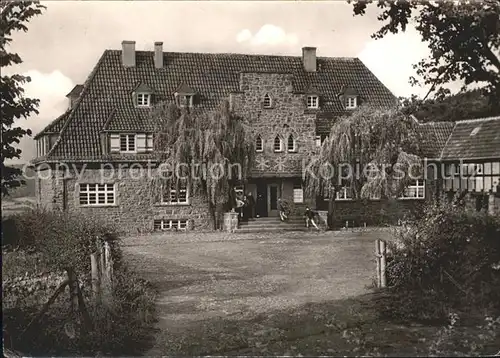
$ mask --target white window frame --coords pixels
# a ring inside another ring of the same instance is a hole
[[[151,94],[149,93],[144,92],[140,92],[136,94],[137,107],[150,107],[151,103]]]
[[[119,136],[120,152],[123,153],[136,153],[137,151],[137,135],[134,133],[121,133]],[[124,151],[122,148],[122,138],[126,138],[125,141],[125,145],[126,149]],[[133,149],[131,143],[131,142],[131,138],[133,138]]]
[[[293,202],[295,203],[299,203],[299,204],[304,202],[304,195],[303,188],[301,184],[294,184],[293,191]]]
[[[347,186],[343,186],[340,190],[336,191],[336,200],[341,201],[348,201],[353,200],[352,196],[352,192],[351,187]]]
[[[78,201],[80,206],[116,206],[116,184],[84,183],[78,183]],[[104,202],[99,202],[99,194],[104,195]],[[91,204],[91,200],[92,194],[95,198],[95,202]],[[81,203],[83,198],[85,202]]]
[[[179,95],[179,107],[184,108],[191,108],[193,107],[193,103],[194,95],[192,94],[181,94],[183,95]]]
[[[263,101],[263,107],[266,108],[271,108],[272,106],[272,99],[270,95],[269,94],[265,94]]]
[[[308,95],[307,98],[307,108],[312,109],[318,109],[319,107],[319,97],[316,95]]]
[[[399,199],[406,200],[418,200],[425,199],[425,186],[426,184],[424,179],[416,179],[414,184],[412,184],[408,185],[400,196]],[[409,191],[412,191],[416,194],[413,196],[409,196]],[[419,192],[423,193],[420,196]]]
[[[353,96],[348,96],[346,99],[346,109],[353,109],[357,108],[357,97]]]
[[[183,188],[180,183],[179,190],[180,193],[185,192],[185,198],[186,199],[182,200],[176,194],[177,189],[174,183],[172,183],[168,194],[168,198],[169,199],[165,198],[166,191],[162,186],[161,195],[161,204],[166,205],[189,205],[190,203],[190,195],[189,186],[186,182],[185,187],[186,188]],[[175,197],[175,200],[172,200],[173,196]]]
[[[287,139],[287,152],[295,152],[297,151],[297,147],[295,137],[294,138],[293,134],[290,134]],[[290,143],[290,138],[292,138],[292,147],[291,149],[289,145]]]
[[[278,135],[274,138],[273,143],[273,148],[274,152],[283,152],[283,138],[280,136]],[[279,149],[276,149],[276,139],[279,139],[280,147]]]
[[[165,231],[174,229],[181,230],[187,230],[188,228],[188,220],[186,219],[157,219],[159,220],[154,220],[154,230],[157,231]],[[159,224],[159,229],[157,229],[157,224]]]
[[[264,146],[263,140],[261,136],[259,134],[256,139],[256,152],[263,152]],[[259,139],[260,141],[260,150],[259,147]]]

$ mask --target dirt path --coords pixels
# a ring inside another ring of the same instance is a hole
[[[238,354],[245,352],[256,354],[283,354],[291,348],[278,345],[273,353],[265,341],[282,342],[302,331],[311,336],[321,331],[332,318],[327,307],[366,293],[375,271],[373,243],[380,233],[348,233],[291,233],[260,235],[193,234],[157,235],[129,238],[124,241],[124,250],[127,259],[138,272],[158,287],[159,331],[155,345],[146,355]],[[352,307],[343,303],[340,311],[353,316],[355,312],[348,312]],[[304,316],[309,321],[319,324],[305,323]]]

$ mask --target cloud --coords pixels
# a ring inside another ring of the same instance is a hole
[[[249,29],[245,29],[239,32],[236,37],[237,42],[242,43],[246,42],[256,46],[269,45],[294,45],[298,43],[298,36],[292,33],[288,34],[281,27],[270,24],[266,24],[261,27],[258,32],[253,35]]]
[[[381,39],[368,42],[358,56],[373,73],[397,96],[409,96],[414,93],[423,97],[427,92],[427,88],[413,87],[408,82],[411,75],[416,77],[416,73],[412,66],[429,55],[429,50],[426,43],[422,42],[419,34],[414,28],[409,27],[405,33],[389,34]]]
[[[36,70],[30,70],[22,74],[31,78],[31,82],[24,84],[25,96],[31,98],[38,98],[40,102],[38,115],[32,115],[26,119],[20,119],[14,122],[14,126],[19,126],[26,129],[28,128],[32,130],[34,136],[53,120],[63,113],[68,107],[68,99],[64,96],[70,92],[74,85],[73,81],[58,70],[46,74]],[[16,147],[22,150],[21,162],[26,162],[32,159],[35,155],[35,144],[33,138],[24,136]]]

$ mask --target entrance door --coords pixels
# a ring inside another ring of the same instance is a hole
[[[278,184],[268,184],[268,206],[267,204],[269,216],[277,216],[279,215],[278,206],[279,188]]]
[[[256,197],[256,208],[255,212],[256,216],[261,217],[267,217],[268,215],[268,199],[267,186],[265,182],[257,182],[256,187],[257,196]]]

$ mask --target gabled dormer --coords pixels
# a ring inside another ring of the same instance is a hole
[[[81,93],[84,87],[83,85],[79,84],[75,86],[66,96],[69,100],[69,109],[73,108]]]
[[[196,97],[197,94],[195,90],[189,86],[185,84],[181,84],[177,89],[174,95],[175,102],[179,108],[191,108],[194,106]]]
[[[135,107],[142,108],[149,108],[152,106],[153,102],[152,100],[153,96],[153,91],[148,85],[141,83],[134,89],[132,97],[134,104]]]
[[[339,94],[339,98],[341,101],[343,105],[346,110],[351,110],[356,109],[359,105],[359,95],[356,89],[352,87],[346,86],[345,85],[342,89],[341,93]]]

